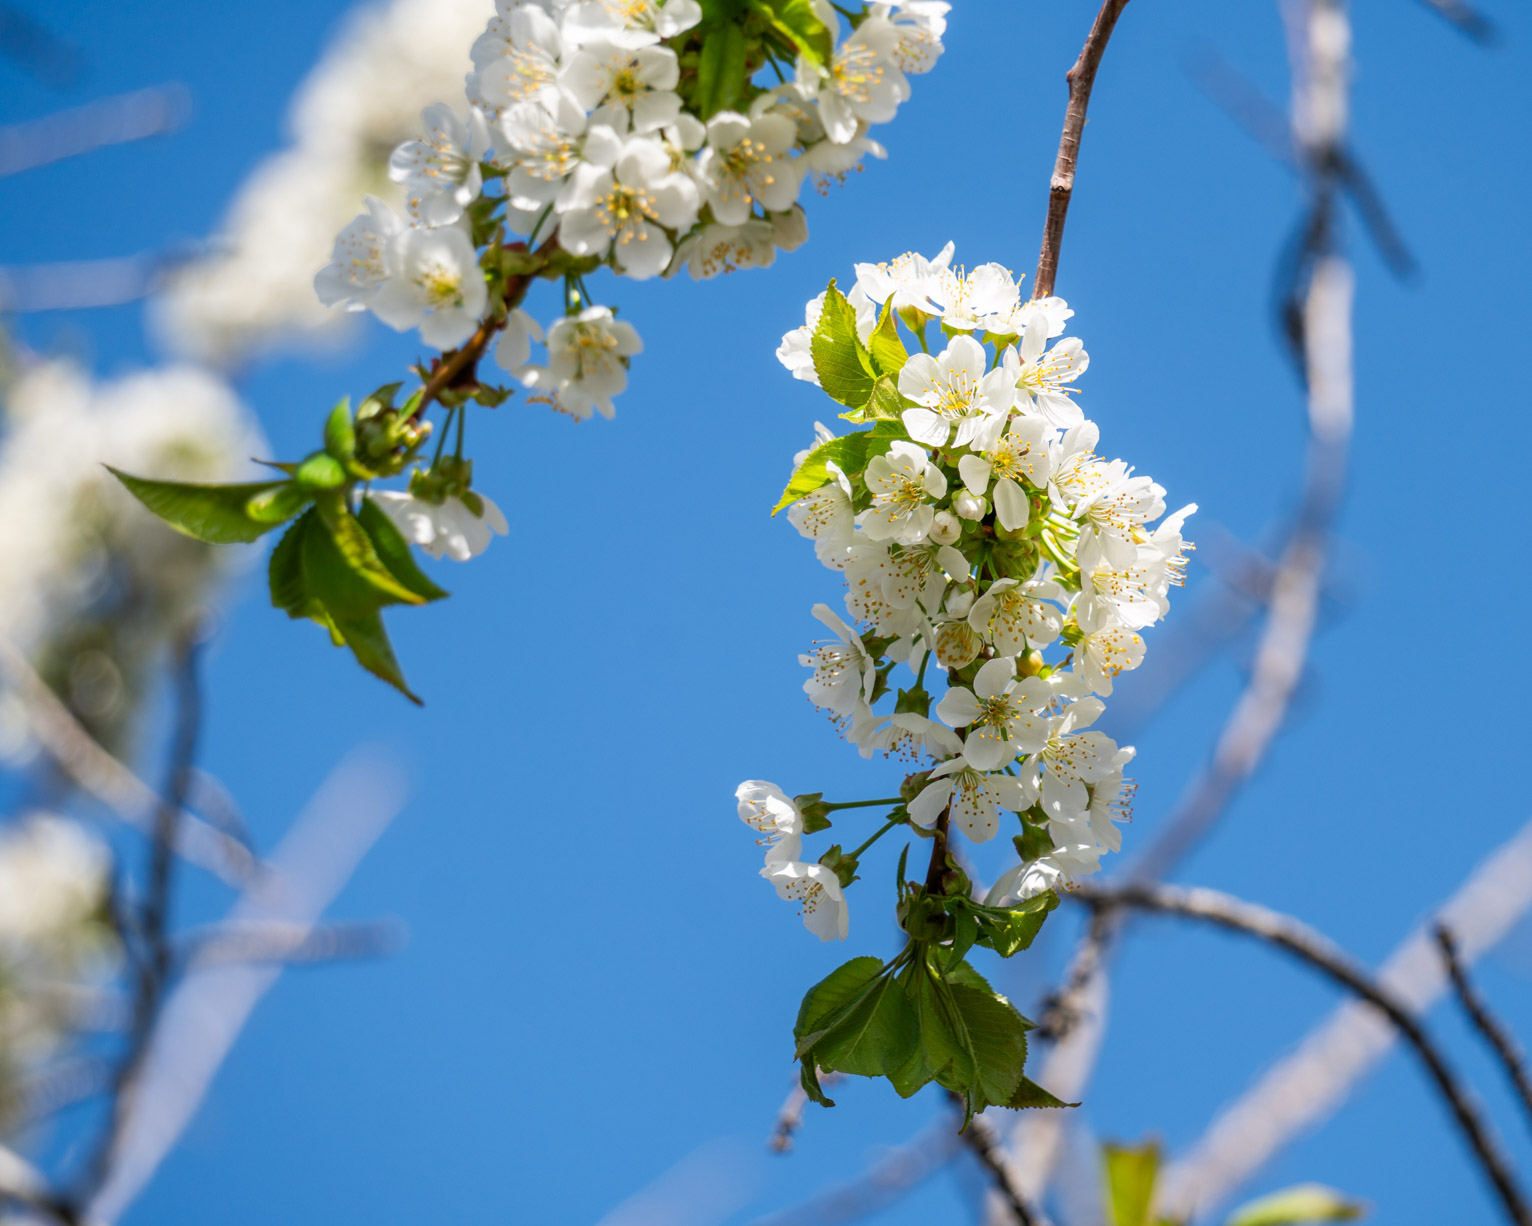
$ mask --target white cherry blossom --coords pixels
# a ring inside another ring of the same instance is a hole
[[[1084,420],[1083,413],[1071,397],[1071,389],[1066,387],[1088,368],[1089,358],[1079,338],[1066,338],[1045,351],[1049,325],[1047,318],[1040,313],[1034,315],[1028,324],[1017,348],[1008,348],[1002,358],[1002,366],[1007,378],[1017,390],[1023,409],[1038,414],[1052,426],[1063,429],[1077,426]]]
[[[1037,756],[1037,762],[1043,769],[1039,793],[1049,816],[1068,817],[1084,813],[1090,803],[1086,784],[1097,782],[1112,771],[1118,746],[1102,732],[1083,730],[1098,717],[1104,706],[1097,698],[1082,698],[1050,722],[1046,744]]]
[[[331,261],[315,276],[314,287],[320,301],[326,306],[342,306],[351,311],[365,310],[388,277],[388,253],[394,240],[407,229],[407,223],[378,198],[370,195],[363,198],[367,211],[348,224],[336,238]]]
[[[669,158],[657,140],[632,136],[622,145],[609,166],[588,160],[577,168],[557,206],[561,215],[560,234],[564,248],[576,255],[614,256],[617,266],[634,279],[645,279],[662,273],[670,262],[673,249],[665,229],[685,230],[695,221],[698,203],[697,186],[687,175],[672,171]],[[590,159],[593,151],[587,146],[586,157]]]
[[[869,7],[872,16],[890,21],[899,34],[899,40],[893,54],[894,61],[905,74],[916,75],[931,71],[944,49],[941,39],[946,29],[946,15],[952,6],[944,0],[904,0],[897,4],[875,3]]]
[[[800,173],[788,154],[797,135],[791,119],[773,113],[750,117],[726,110],[712,117],[707,123],[707,146],[700,155],[698,171],[705,198],[718,222],[728,225],[741,225],[750,219],[755,203],[770,212],[791,208],[799,191]]]
[[[822,71],[799,58],[799,81],[815,89],[820,118],[830,142],[845,144],[857,135],[859,119],[875,124],[892,120],[899,104],[909,97],[910,87],[896,60],[901,44],[901,33],[896,26],[885,18],[868,17],[835,51],[826,70]]]
[[[849,928],[849,918],[842,886],[835,872],[822,864],[787,860],[769,862],[761,871],[761,875],[771,882],[781,899],[798,903],[805,927],[823,941],[846,939]]]
[[[367,303],[371,310],[388,325],[400,331],[418,327],[424,342],[445,350],[461,344],[473,334],[488,305],[488,291],[473,244],[464,230],[451,226],[432,230],[409,229],[395,236],[387,253],[388,277]]]
[[[389,176],[404,187],[410,213],[428,227],[449,225],[461,217],[465,208],[481,194],[483,183],[479,161],[487,156],[491,136],[483,114],[470,106],[466,124],[450,106],[436,102],[421,114],[427,139],[406,142],[398,147],[389,158]]]
[[[943,498],[947,491],[947,481],[940,469],[931,463],[925,449],[914,444],[896,440],[885,455],[875,456],[867,465],[865,481],[875,500],[863,517],[862,526],[872,541],[896,540],[904,544],[914,544],[923,540],[932,523],[934,512],[931,500]]]
[[[975,496],[991,495],[998,520],[1006,530],[1019,530],[1028,524],[1032,511],[1028,497],[1018,482],[1023,477],[1036,488],[1045,488],[1051,472],[1051,461],[1046,441],[1052,429],[1040,418],[1013,417],[1006,431],[978,453],[961,456],[958,467],[965,486]],[[993,476],[994,486],[992,493],[989,484]]]
[[[681,110],[681,98],[674,90],[679,81],[679,68],[675,52],[660,46],[625,47],[610,41],[592,42],[571,57],[559,75],[559,84],[591,117],[591,123],[609,125],[621,135],[628,132],[647,133],[676,122]]]
[[[821,603],[812,606],[812,615],[838,636],[835,640],[816,643],[813,651],[799,656],[800,664],[813,670],[803,687],[812,702],[843,717],[851,717],[859,705],[870,702],[876,676],[876,663],[867,651],[860,636],[826,605]]]
[[[940,315],[941,309],[931,296],[940,289],[943,273],[949,268],[955,245],[949,241],[935,257],[927,258],[915,252],[907,252],[891,261],[877,264],[863,263],[855,265],[858,287],[870,301],[880,306],[890,303],[896,311],[914,310],[925,314]]]
[[[846,734],[848,740],[859,748],[862,757],[869,758],[876,752],[914,762],[922,757],[945,758],[961,753],[962,741],[953,731],[930,719],[913,712],[878,715],[864,705],[853,715],[851,725]]]
[[[1045,647],[1056,640],[1062,627],[1062,614],[1052,601],[1062,601],[1063,593],[1054,582],[1035,576],[1024,581],[1008,577],[994,581],[974,603],[968,614],[968,624],[1002,656],[1014,656],[1027,649]]]
[[[545,390],[556,398],[557,406],[581,421],[596,412],[609,419],[616,413],[613,398],[627,388],[627,360],[642,351],[643,344],[633,325],[614,318],[610,307],[592,306],[575,315],[559,318],[547,331],[548,366],[524,367],[520,375],[525,386]]]
[[[507,535],[509,526],[502,511],[492,500],[476,492],[472,496],[481,506],[476,511],[460,498],[452,496],[437,504],[400,491],[373,491],[368,496],[388,517],[406,540],[422,548],[434,559],[446,557],[461,563],[486,551],[494,534]]]
[[[766,848],[765,857],[767,865],[796,859],[800,853],[803,830],[803,817],[795,802],[787,797],[776,784],[762,780],[748,780],[741,783],[735,792],[739,818],[762,835],[757,844]]]
[[[1111,625],[1084,635],[1075,648],[1076,669],[1096,693],[1109,696],[1112,692],[1114,679],[1122,672],[1136,669],[1142,661],[1145,653],[1145,645],[1141,636],[1127,626]]]
[[[998,432],[1014,402],[1015,392],[1007,374],[1000,370],[987,371],[987,357],[982,346],[969,335],[953,336],[946,349],[936,358],[923,353],[911,355],[898,374],[898,391],[918,406],[903,410],[902,420],[912,439],[932,447],[945,447],[951,434],[953,447],[962,447],[976,441],[985,431]]]
[[[1053,698],[1045,681],[1035,676],[1016,679],[1014,659],[999,656],[982,665],[975,676],[972,690],[962,685],[950,687],[936,708],[937,719],[954,728],[967,728],[963,754],[969,763],[980,770],[993,770],[1004,766],[1018,756],[1038,752],[1048,743],[1050,721],[1040,714]]]
[[[516,5],[474,45],[471,54],[477,70],[471,77],[469,99],[493,115],[518,102],[539,102],[551,111],[558,105],[558,77],[565,50],[558,23],[537,4]]]
[[[950,806],[950,820],[974,842],[984,842],[994,837],[999,827],[998,808],[1019,812],[1029,808],[1034,800],[1020,780],[1005,774],[991,774],[968,761],[965,754],[943,761],[930,772],[927,784],[908,806],[911,819],[922,826],[934,826],[942,810]]]

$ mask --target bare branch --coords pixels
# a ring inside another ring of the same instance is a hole
[[[1171,1217],[1212,1214],[1296,1135],[1311,1128],[1337,1108],[1360,1078],[1380,1063],[1398,1034],[1376,1011],[1353,999],[1339,1006],[1289,1053],[1260,1075],[1239,1099],[1219,1112],[1204,1134],[1167,1167],[1161,1178],[1162,1209]],[[1437,911],[1438,919],[1450,925],[1458,939],[1460,957],[1467,965],[1496,945],[1532,908],[1532,822],[1480,864]],[[1425,927],[1415,928],[1377,970],[1376,981],[1419,1016],[1448,990],[1447,977],[1437,945]]]
[[[1067,212],[1070,204],[1087,110],[1097,70],[1116,23],[1129,0],[1104,0],[1076,63],[1067,73],[1068,95],[1065,120],[1050,186],[1049,203],[1033,291],[1035,299],[1053,294]]]
[[[1146,884],[1131,884],[1116,888],[1083,887],[1073,896],[1097,908],[1127,907],[1200,920],[1265,941],[1288,952],[1384,1014],[1419,1058],[1497,1195],[1509,1220],[1519,1226],[1532,1226],[1532,1214],[1484,1117],[1406,1002],[1378,984],[1364,969],[1325,937],[1295,919],[1215,891]]]
[[[1046,1226],[1031,1206],[1015,1182],[1005,1160],[1004,1152],[995,1128],[982,1116],[975,1116],[962,1136],[992,1181],[996,1192],[1019,1226]]]
[[[1524,1053],[1506,1028],[1492,1015],[1486,1003],[1471,984],[1453,932],[1446,923],[1438,922],[1434,928],[1434,936],[1442,954],[1443,961],[1460,1004],[1499,1060],[1528,1119],[1532,1122],[1532,1082],[1529,1082]]]
[[[1423,4],[1432,9],[1462,33],[1479,44],[1487,46],[1498,42],[1500,35],[1498,27],[1481,11],[1462,0],[1420,0]]]
[[[223,924],[192,934],[184,940],[182,960],[185,974],[193,974],[217,966],[238,963],[275,962],[290,966],[384,956],[397,951],[403,943],[403,930],[400,924],[385,921],[318,925],[274,922]]]
[[[31,731],[64,772],[87,793],[138,830],[151,834],[162,801],[158,793],[97,743],[31,665],[22,652],[11,643],[0,638],[0,675],[10,684],[25,709]],[[214,872],[228,884],[240,885],[249,879],[254,866],[253,858],[244,844],[185,812],[178,823],[177,852],[190,862]]]
[[[112,146],[174,132],[184,125],[191,112],[191,97],[185,86],[175,82],[103,98],[38,119],[0,127],[0,178]],[[4,16],[0,8],[0,42],[3,42]]]

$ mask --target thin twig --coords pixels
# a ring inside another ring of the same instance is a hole
[[[1532,1226],[1532,1214],[1479,1108],[1407,1005],[1381,986],[1358,964],[1322,935],[1293,918],[1215,891],[1146,884],[1132,884],[1116,888],[1082,886],[1073,896],[1094,908],[1131,908],[1196,919],[1256,938],[1285,950],[1384,1014],[1419,1058],[1496,1193],[1509,1220],[1519,1226]]]
[[[176,82],[114,95],[36,119],[0,127],[0,178],[117,144],[133,142],[173,132],[184,125],[191,113],[191,97],[186,87]]]
[[[990,1177],[996,1191],[1020,1226],[1046,1226],[1017,1186],[1007,1165],[999,1138],[993,1126],[983,1116],[974,1116],[962,1136]]]
[[[320,925],[271,922],[265,923],[221,924],[189,934],[178,941],[180,967],[187,975],[228,964],[272,962],[290,966],[385,956],[395,952],[402,946],[404,933],[400,923],[366,921]]]
[[[1258,1076],[1239,1098],[1219,1111],[1200,1137],[1179,1152],[1163,1172],[1159,1184],[1162,1212],[1171,1219],[1216,1219],[1217,1211],[1295,1137],[1311,1132],[1340,1106],[1365,1075],[1380,1065],[1398,1034],[1377,1012],[1353,998],[1338,1005],[1286,1054]],[[1456,933],[1461,959],[1469,965],[1495,946],[1532,911],[1532,825],[1531,821],[1477,865],[1435,912]],[[1412,930],[1377,969],[1376,981],[1418,1016],[1423,1016],[1451,987],[1438,948],[1426,925]]]
[[[1062,134],[1050,185],[1049,203],[1032,296],[1043,299],[1053,293],[1066,218],[1071,199],[1080,146],[1091,92],[1100,62],[1116,23],[1128,0],[1104,0],[1076,63],[1067,71],[1068,99]]]
[[[1446,923],[1438,922],[1432,930],[1460,1005],[1497,1056],[1529,1121],[1532,1121],[1532,1083],[1528,1077],[1524,1054],[1510,1033],[1491,1013],[1486,1003],[1472,985],[1458,949],[1458,943],[1451,929]]]
[[[0,675],[9,683],[25,710],[30,730],[59,767],[83,790],[129,824],[146,833],[151,833],[163,800],[156,791],[96,742],[15,645],[0,637]],[[186,812],[179,820],[178,853],[191,862],[216,873],[225,883],[237,885],[248,881],[254,868],[253,858],[244,844]]]

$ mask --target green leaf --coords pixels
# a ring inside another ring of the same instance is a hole
[[[356,434],[348,397],[344,398],[334,408],[328,418],[324,430],[325,451],[336,460],[344,462],[354,458],[356,450]]]
[[[1329,1187],[1315,1183],[1292,1186],[1248,1202],[1233,1211],[1224,1226],[1297,1226],[1301,1223],[1313,1223],[1357,1220],[1365,1216],[1366,1206]]]
[[[831,398],[853,409],[860,409],[868,403],[876,377],[868,351],[858,336],[855,311],[838,289],[833,277],[828,285],[822,311],[811,341],[813,363],[822,388]]]
[[[826,67],[833,56],[833,33],[818,16],[811,0],[755,0],[751,7],[765,18],[770,26],[783,35],[803,55],[818,67]]]
[[[974,1075],[967,1090],[969,1109],[976,1114],[990,1104],[1005,1104],[1020,1085],[1027,1054],[1026,1025],[1010,1003],[992,994],[961,985],[949,988],[961,1027],[960,1036],[973,1061]]]
[[[836,1102],[825,1095],[818,1079],[817,1069],[812,1058],[801,1061],[799,1071],[800,1083],[809,1099],[825,1107],[833,1107]]]
[[[1105,1144],[1102,1148],[1111,1226],[1150,1226],[1149,1216],[1157,1177],[1160,1158],[1159,1146],[1151,1142],[1139,1147]]]
[[[358,521],[370,540],[379,560],[400,584],[427,602],[446,598],[450,594],[437,585],[419,568],[407,543],[387,515],[370,499],[364,498],[357,514]]]
[[[731,107],[745,85],[747,44],[745,34],[741,26],[731,20],[726,23],[708,25],[704,30],[693,103],[701,118],[705,120],[717,112]]]
[[[147,508],[174,529],[207,543],[218,544],[248,543],[255,540],[275,526],[277,521],[266,522],[252,517],[246,508],[251,499],[287,483],[274,482],[214,485],[161,481],[135,477],[107,465],[108,470]]]
[[[984,924],[984,940],[1002,956],[1007,958],[1029,947],[1048,915],[1060,903],[1057,894],[1052,891],[1047,891],[1010,908],[984,908],[981,914]]]
[[[809,989],[802,1001],[794,1029],[796,1043],[795,1058],[801,1058],[837,1018],[863,997],[883,971],[884,965],[880,959],[867,955],[847,962]]]
[[[253,520],[273,526],[282,523],[291,518],[311,502],[314,494],[290,482],[280,482],[274,487],[251,497],[246,504],[247,515]]]
[[[1069,1103],[1059,1099],[1050,1092],[1023,1075],[1017,1090],[1004,1105],[1012,1109],[1047,1108],[1062,1108],[1077,1107],[1079,1103]]]
[[[863,408],[845,416],[854,416],[860,420],[899,420],[906,409],[913,407],[913,403],[898,391],[895,377],[886,375],[875,381],[869,400]]]
[[[891,975],[881,975],[844,1018],[835,1023],[813,1047],[811,1061],[824,1068],[864,1076],[880,1076],[892,1073],[907,1061],[915,1046],[918,1036],[914,1014],[905,993]]]
[[[873,364],[879,375],[887,376],[897,375],[908,359],[908,353],[898,333],[896,321],[896,312],[886,305],[878,324],[868,341],[868,348]]]
[[[336,620],[364,616],[388,604],[423,604],[429,599],[399,581],[381,561],[369,537],[339,494],[324,496],[315,504],[325,530],[306,532],[303,545],[304,568],[309,586]]]
[[[947,953],[947,961],[952,966],[967,965],[962,961],[979,937],[979,921],[970,909],[962,908],[951,912],[955,926],[952,944]]]
[[[302,556],[304,535],[315,528],[318,513],[311,509],[291,525],[280,539],[273,550],[268,563],[268,583],[273,606],[286,612],[293,618],[313,616],[312,607],[316,602],[308,587],[303,568]]]
[[[949,990],[929,969],[923,951],[918,953],[908,972],[901,979],[913,1009],[919,1034],[917,1045],[909,1060],[888,1076],[898,1094],[907,1098],[933,1079],[948,1088],[962,1093],[973,1080],[973,1064],[954,1026],[954,1011],[946,994]]]
[[[797,468],[772,511],[773,515],[785,507],[828,483],[832,478],[827,465],[833,463],[846,473],[860,472],[872,456],[887,452],[894,440],[905,437],[901,424],[880,421],[870,430],[853,432],[844,436],[830,439],[812,449]]]
[[[408,688],[383,625],[380,614],[375,611],[364,615],[344,618],[332,617],[333,625],[362,667],[396,688],[416,705],[423,705],[423,701]],[[314,532],[311,536],[320,536],[324,533]]]
[[[348,479],[347,469],[338,459],[323,450],[309,455],[299,466],[295,474],[295,480],[299,485],[315,491],[336,490],[345,485]]]

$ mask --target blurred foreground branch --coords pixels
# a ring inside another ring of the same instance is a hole
[[[137,141],[173,132],[184,126],[191,113],[191,95],[180,83],[167,83],[104,98],[34,120],[0,126],[0,178],[115,145]],[[5,9],[0,7],[0,42],[5,29]]]

